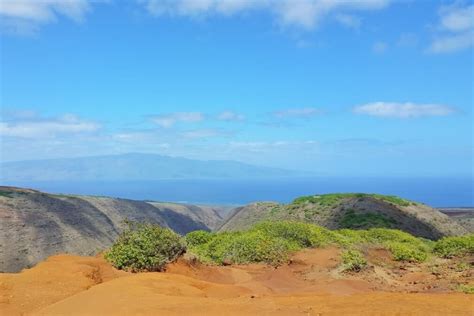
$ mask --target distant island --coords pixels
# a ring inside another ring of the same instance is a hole
[[[136,180],[181,179],[217,179],[240,178],[261,178],[307,176],[312,173],[259,166],[228,160],[199,160],[153,154],[129,153],[130,154],[95,156],[72,158],[4,162],[0,164],[0,181],[6,184],[11,181],[92,181],[99,180],[103,181]]]

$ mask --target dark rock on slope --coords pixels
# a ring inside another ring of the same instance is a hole
[[[359,229],[365,229],[375,227],[382,227],[399,229],[424,238],[437,239],[444,236],[459,235],[467,233],[466,229],[444,214],[428,206],[396,197],[371,194],[325,194],[298,198],[291,203],[286,205],[270,202],[260,202],[236,209],[220,227],[220,231],[240,230],[252,226],[255,222],[263,220],[295,220],[313,223],[332,229],[348,228]]]
[[[221,219],[216,208],[211,207],[168,203],[155,203],[103,197],[54,195],[32,190],[8,187],[0,187],[0,272],[14,272],[33,265],[51,255],[58,253],[68,253],[82,255],[91,255],[103,250],[111,245],[125,225],[123,221],[127,219],[135,221],[156,223],[182,234],[198,229],[211,230],[216,227]]]

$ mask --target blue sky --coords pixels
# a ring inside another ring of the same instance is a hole
[[[118,1],[0,0],[1,52],[1,161],[143,152],[202,159],[228,159],[263,165],[315,171],[325,175],[414,176],[473,176],[473,69],[474,7],[471,1],[413,1],[365,0],[354,1],[304,0],[238,0]]]

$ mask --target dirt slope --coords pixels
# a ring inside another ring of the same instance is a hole
[[[0,272],[15,272],[31,266],[53,254],[64,253],[83,255],[92,255],[110,246],[124,227],[123,219],[156,223],[182,234],[198,229],[211,230],[222,220],[214,208],[168,203],[150,203],[139,201],[102,197],[56,195],[48,194],[33,190],[8,187],[0,187]]]
[[[219,230],[224,231],[239,230],[248,228],[258,221],[263,220],[295,220],[309,222],[332,229],[344,228],[363,229],[374,227],[383,227],[400,229],[413,235],[431,239],[438,239],[444,236],[461,235],[467,233],[466,229],[446,215],[435,209],[425,205],[395,197],[366,194],[329,194],[325,195],[302,197],[287,205],[270,202],[260,202],[236,209],[221,226]]]
[[[364,274],[343,274],[338,270],[339,260],[338,250],[334,248],[306,250],[296,254],[290,264],[276,269],[263,265],[256,265],[221,267],[205,266],[183,259],[169,266],[166,273],[146,273],[132,274],[115,270],[99,257],[78,257],[67,255],[55,256],[31,269],[15,274],[0,274],[0,315],[6,315],[229,315],[435,315],[472,315],[474,303],[473,296],[455,292],[442,280],[430,279],[430,273],[425,266],[405,266],[397,272],[393,266],[390,270],[369,270]],[[396,264],[387,259],[386,265]],[[379,259],[384,255],[372,254]],[[451,275],[442,275],[448,279]]]

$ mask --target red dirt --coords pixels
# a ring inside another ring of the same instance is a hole
[[[339,268],[339,252],[336,248],[304,250],[296,254],[290,264],[275,268],[263,265],[253,265],[220,267],[208,266],[182,259],[168,266],[166,273],[140,273],[134,274],[117,271],[100,257],[81,257],[65,255],[55,256],[31,269],[25,270],[17,274],[0,274],[0,315],[6,315],[229,315],[292,315],[296,314],[315,315],[474,315],[474,296],[443,289],[443,293],[406,293],[386,292],[396,290],[405,290],[414,283],[430,284],[435,277],[426,271],[410,272],[397,276],[377,268],[360,274],[343,274]],[[383,273],[387,287],[383,288],[384,282],[374,282],[377,273]]]

